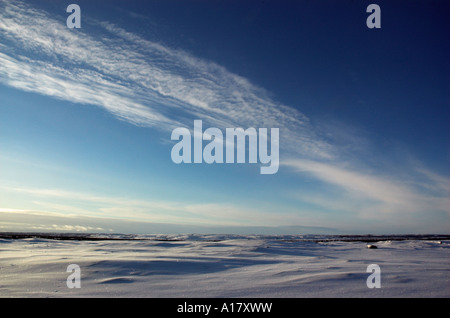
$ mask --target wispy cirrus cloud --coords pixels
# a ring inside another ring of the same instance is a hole
[[[308,160],[292,159],[285,160],[282,164],[303,175],[311,176],[321,181],[325,184],[330,185],[341,192],[337,197],[316,195],[308,197],[307,195],[298,197],[302,200],[333,210],[339,210],[352,211],[357,215],[367,218],[378,219],[392,218],[396,216],[403,217],[408,215],[419,214],[431,216],[441,212],[450,217],[449,181],[433,173],[426,171],[425,178],[418,182],[411,183],[410,180],[402,180],[395,176],[390,176],[359,171],[330,163]],[[424,174],[422,170],[415,172]]]
[[[89,24],[97,28],[67,29],[64,18],[58,19],[44,11],[35,9],[24,3],[0,1],[0,34],[6,43],[0,47],[0,82],[22,90],[29,91],[77,103],[100,106],[131,124],[169,130],[179,126],[192,126],[192,119],[202,119],[206,122],[217,127],[279,127],[284,140],[281,147],[309,157],[332,157],[330,146],[316,134],[307,117],[295,109],[282,104],[272,99],[267,91],[253,84],[248,80],[213,62],[198,58],[180,49],[175,49],[154,41],[150,41],[110,23],[89,18],[84,19],[84,25]]]
[[[241,206],[226,202],[212,202],[196,203],[184,201],[140,200],[123,197],[101,196],[78,192],[56,189],[22,188],[9,187],[1,190],[10,193],[21,193],[34,206],[33,210],[25,209],[0,208],[0,213],[8,213],[8,219],[2,218],[3,222],[14,222],[19,223],[24,221],[23,215],[31,214],[35,217],[48,218],[48,223],[52,224],[51,219],[66,220],[65,225],[71,219],[79,219],[80,217],[102,219],[131,222],[142,222],[207,225],[222,226],[285,226],[295,224],[303,224],[305,220],[304,216],[299,215],[285,211],[273,211],[269,209],[260,209]],[[311,225],[315,223],[307,222]]]

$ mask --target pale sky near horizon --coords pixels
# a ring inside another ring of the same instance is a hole
[[[65,1],[0,1],[0,231],[73,231],[135,233],[174,231],[231,232],[237,229],[298,234],[303,231],[338,233],[450,233],[450,130],[450,45],[448,39],[450,28],[450,3],[443,1],[305,1]],[[194,120],[203,120],[203,127],[279,128],[280,166],[276,175],[260,175],[260,164],[175,164],[171,159],[171,133],[177,126],[193,130]],[[375,2],[381,7],[381,29],[368,29],[366,6]],[[66,7],[73,2],[81,7],[81,29],[68,29]]]

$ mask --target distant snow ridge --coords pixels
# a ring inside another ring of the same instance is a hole
[[[94,241],[103,240],[139,240],[162,241],[207,241],[244,240],[276,240],[298,242],[335,242],[333,241],[355,242],[359,241],[368,243],[384,241],[383,242],[393,241],[416,240],[437,241],[438,245],[444,242],[450,240],[450,235],[437,235],[433,234],[427,235],[422,234],[418,235],[323,235],[249,235],[227,234],[131,234],[78,233],[46,233],[38,232],[34,233],[8,232],[0,232],[0,238],[7,239],[41,238],[45,239],[66,240],[90,240]],[[368,248],[378,248],[374,245],[369,243]]]

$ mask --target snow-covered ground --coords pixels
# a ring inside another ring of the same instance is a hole
[[[288,237],[193,235],[189,236],[155,237],[148,240],[57,240],[38,238],[16,239],[0,239],[0,297],[216,297],[430,297],[450,297],[450,241],[407,240],[372,242],[378,249],[367,249],[367,243],[359,241],[338,241],[316,242]],[[66,271],[69,264],[77,264],[81,270],[81,288],[67,288],[67,278],[72,274]],[[380,268],[381,288],[368,288],[366,282],[371,272],[367,272],[367,266],[377,264]]]

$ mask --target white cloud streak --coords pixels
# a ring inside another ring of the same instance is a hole
[[[104,218],[128,221],[138,221],[162,223],[231,226],[243,225],[254,226],[284,226],[303,223],[304,218],[294,213],[256,209],[245,207],[224,202],[206,203],[196,203],[176,201],[162,201],[140,200],[125,198],[105,196],[96,196],[88,194],[57,189],[17,188],[4,188],[1,190],[13,193],[22,193],[27,200],[39,208],[34,210],[33,215],[63,218],[95,217],[99,219]],[[28,213],[32,210],[0,208],[0,213],[16,214],[19,220],[23,213]]]
[[[135,125],[155,127],[166,131],[179,126],[192,127],[192,119],[201,119],[217,127],[275,127],[280,128],[284,143],[280,146],[309,157],[331,157],[330,146],[314,134],[308,118],[296,110],[273,100],[266,91],[240,76],[232,73],[216,63],[197,58],[182,50],[171,48],[160,43],[150,41],[110,23],[87,19],[82,20],[95,26],[96,34],[89,34],[82,30],[70,30],[65,25],[65,20],[53,18],[46,12],[32,8],[19,1],[13,2],[0,1],[0,34],[7,44],[0,46],[0,82],[21,89],[77,103],[96,105],[104,108],[121,119]]]
[[[344,191],[345,203],[340,200],[334,203],[336,208],[354,212],[358,214],[377,218],[381,215],[384,219],[388,215],[392,216],[393,214],[404,215],[410,214],[443,212],[450,216],[450,202],[448,188],[449,183],[442,178],[433,174],[429,176],[434,178],[414,187],[410,184],[402,182],[392,177],[359,172],[327,163],[308,160],[293,159],[284,161],[282,165],[289,167],[301,174],[312,176],[328,185],[332,185],[338,189]],[[333,199],[317,196],[310,202],[333,209]],[[434,184],[432,193],[423,193],[422,189],[429,184]],[[308,201],[308,197],[302,197],[303,201]],[[441,183],[436,183],[437,178]]]

